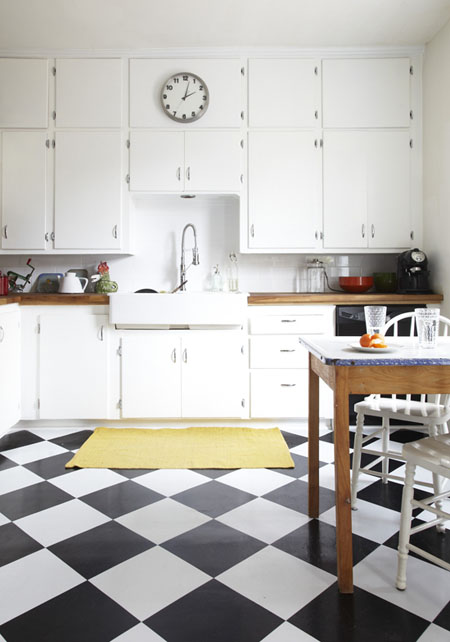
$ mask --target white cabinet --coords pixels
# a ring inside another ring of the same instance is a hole
[[[56,60],[56,127],[93,128],[120,128],[122,123],[122,61],[118,59],[77,59],[65,58]]]
[[[312,59],[266,59],[250,59],[249,64],[249,126],[261,128],[265,127],[288,128],[314,128],[320,123],[321,99],[320,93],[321,85],[319,72],[320,61]]]
[[[241,185],[241,171],[242,156],[241,137],[239,132],[217,131],[174,132],[168,131],[133,131],[130,140],[130,190],[134,191],[179,192],[184,191],[217,192],[239,192]]]
[[[378,58],[356,59],[332,59],[323,61],[323,127],[328,128],[335,128],[410,127],[410,58]]]
[[[308,417],[308,353],[299,342],[299,335],[322,334],[334,334],[334,306],[263,306],[249,309],[250,379],[250,417],[255,418],[289,418]],[[333,414],[331,390],[321,382],[320,407],[320,417],[331,418]]]
[[[57,133],[56,139],[55,172],[55,249],[119,249],[121,245],[122,186],[124,179],[122,165],[121,132],[104,132],[66,131]]]
[[[319,137],[312,132],[298,132],[254,131],[249,134],[248,224],[248,247],[262,249],[305,249],[318,247],[322,231],[321,212],[321,150]]]
[[[411,153],[409,131],[332,131],[324,133],[324,166],[323,170],[324,190],[324,248],[403,248],[409,246],[411,230],[410,179],[410,161]]]
[[[130,127],[152,127],[176,129],[184,128],[186,124],[173,122],[165,113],[161,103],[161,92],[166,82],[171,76],[184,72],[194,73],[204,81],[209,89],[210,103],[206,112],[199,120],[189,124],[189,129],[206,128],[239,128],[241,124],[243,77],[241,73],[242,64],[239,58],[228,59],[130,59]]]
[[[20,417],[20,313],[17,305],[9,305],[4,307],[0,312],[0,431],[6,430],[19,421]]]
[[[1,248],[6,249],[45,249],[46,220],[49,191],[48,186],[49,174],[48,169],[49,155],[48,140],[45,132],[35,131],[3,131],[1,138],[1,174],[2,196],[1,201],[2,223],[2,239]]]
[[[39,319],[40,328],[39,341],[39,383],[40,419],[100,419],[108,417],[109,413],[110,372],[108,343],[109,339],[108,316],[74,311],[70,313],[42,314]]]
[[[125,331],[122,336],[122,374],[122,418],[186,417],[240,417],[245,415],[247,394],[246,383],[247,365],[245,361],[244,338],[239,332],[218,331],[186,333],[152,331]]]
[[[173,417],[181,417],[181,390],[180,343],[179,338],[158,332],[129,331],[121,337],[121,373],[122,417],[138,418]]]
[[[0,128],[46,128],[48,124],[48,63],[47,59],[3,58],[0,61]]]

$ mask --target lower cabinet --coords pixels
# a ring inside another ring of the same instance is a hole
[[[122,367],[121,374],[122,418],[200,417],[248,417],[247,402],[247,365],[244,335],[239,332],[229,331],[188,331],[179,333],[150,330],[146,331],[124,331],[121,340]]]
[[[8,305],[7,309],[0,311],[0,431],[6,430],[19,421],[20,417],[20,313],[18,307],[13,305]]]
[[[308,414],[308,352],[299,344],[299,335],[334,334],[334,306],[264,306],[264,308],[250,308],[249,316],[250,370],[250,417],[255,418],[306,418]],[[329,418],[333,417],[332,394],[329,388],[321,382],[320,397],[320,417]]]
[[[67,313],[59,314],[42,314],[39,318],[39,415],[41,419],[101,419],[109,416],[109,390],[110,386],[108,341],[109,337],[108,325],[109,321],[108,316],[79,312]]]

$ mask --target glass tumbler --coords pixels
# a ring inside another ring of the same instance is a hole
[[[386,306],[364,306],[365,317],[366,325],[366,330],[367,334],[372,335],[377,333],[380,334],[386,322]]]
[[[419,348],[432,348],[436,347],[437,341],[440,310],[437,308],[419,308],[415,310],[415,315],[418,337]]]

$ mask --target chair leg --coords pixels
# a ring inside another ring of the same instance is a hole
[[[352,476],[351,501],[352,509],[356,509],[357,493],[358,482],[361,462],[361,452],[363,435],[364,419],[364,415],[361,413],[357,413],[356,418],[356,431],[355,436],[353,457]]]
[[[389,451],[390,437],[390,423],[388,417],[383,417],[382,422],[383,429],[382,434],[382,448],[384,453],[387,453]],[[387,476],[389,472],[389,459],[388,455],[385,455],[382,462],[382,483],[387,485],[388,481]]]
[[[414,490],[413,486],[414,482],[415,465],[407,461],[405,475],[405,483],[402,496],[401,517],[398,552],[398,563],[396,583],[397,590],[406,590],[406,568],[408,556],[408,547],[410,536],[412,513],[412,502]]]

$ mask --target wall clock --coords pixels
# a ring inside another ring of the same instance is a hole
[[[184,123],[192,122],[198,120],[207,110],[209,103],[209,92],[206,84],[200,77],[192,73],[186,72],[183,72],[170,76],[164,84],[161,91],[161,101],[164,111],[168,117],[177,122]]]

